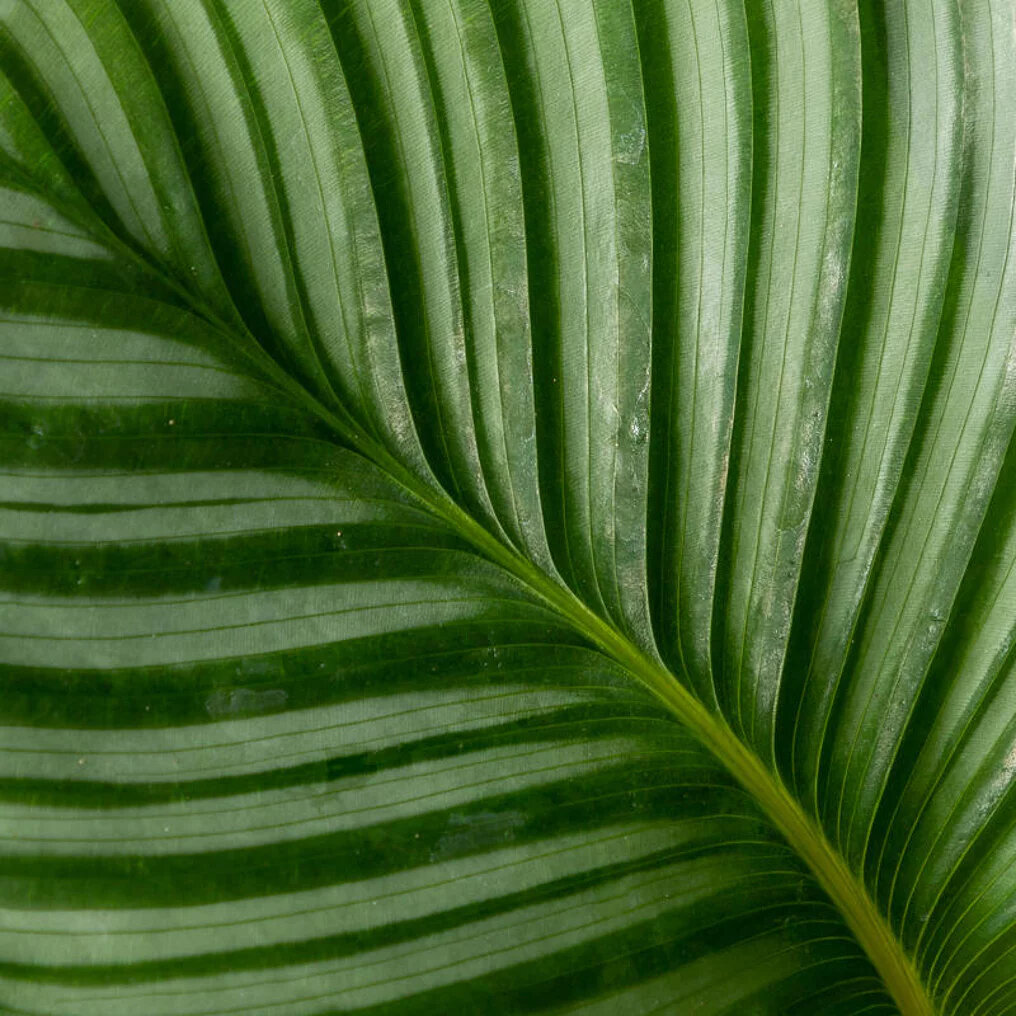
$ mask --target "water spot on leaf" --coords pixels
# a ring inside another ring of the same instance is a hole
[[[284,706],[288,698],[288,693],[280,688],[262,691],[240,687],[229,689],[221,689],[210,696],[205,703],[208,714],[213,717],[219,717],[264,712]]]
[[[517,830],[525,825],[525,815],[520,811],[492,812],[481,811],[467,814],[454,813],[449,816],[447,830],[431,851],[430,860],[435,861],[449,857],[513,841]]]

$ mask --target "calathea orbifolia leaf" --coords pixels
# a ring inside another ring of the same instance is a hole
[[[0,1011],[37,1016],[522,1013],[999,1016],[1016,1012],[1016,676],[1016,460],[1014,456],[1016,11],[1002,0],[0,0],[0,582]]]

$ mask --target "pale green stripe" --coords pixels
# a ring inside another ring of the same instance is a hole
[[[52,816],[41,806],[30,815],[8,820],[0,806],[0,855],[46,856],[159,856],[246,848],[358,829],[366,825],[417,817],[437,810],[462,808],[482,801],[486,796],[510,794],[560,780],[580,779],[616,764],[634,762],[647,755],[642,742],[634,737],[569,743],[539,742],[462,753],[454,757],[383,769],[379,772],[278,790],[268,790],[161,807],[112,811],[84,809],[71,816]],[[524,811],[506,820],[508,830],[526,822]]]
[[[98,505],[153,506],[168,512],[179,502],[239,500],[302,499],[328,500],[337,507],[336,515],[341,518],[352,512],[372,512],[371,518],[389,519],[395,507],[404,517],[431,518],[402,506],[395,486],[355,455],[323,445],[321,478],[278,471],[240,468],[221,472],[199,471],[178,471],[162,473],[132,472],[114,468],[105,473],[73,471],[32,472],[27,469],[0,472],[6,497],[29,503],[34,502],[61,506]],[[236,505],[236,511],[241,514],[245,506]]]
[[[16,401],[71,402],[99,402],[186,401],[216,399],[229,400],[252,399],[265,400],[266,390],[255,382],[215,368],[181,366],[149,363],[87,363],[58,360],[31,360],[0,357],[0,396]],[[167,425],[172,426],[177,421],[169,416]]]
[[[74,223],[54,210],[51,205],[35,196],[21,191],[0,186],[0,247],[31,251],[69,257],[104,260],[110,260],[109,252],[95,242]]]
[[[204,977],[182,978],[156,985],[126,985],[113,992],[108,988],[68,988],[0,979],[8,998],[18,1006],[80,1016],[119,1016],[143,1011],[150,1016],[202,1016],[209,1013],[296,1014],[336,1005],[346,1008],[388,1002],[419,992],[481,976],[607,935],[714,894],[717,889],[734,885],[743,872],[732,864],[724,880],[714,861],[704,861],[696,878],[692,873],[696,864],[675,867],[673,873],[640,873],[557,900],[521,908],[448,931],[330,961],[295,965],[281,969],[236,972]]]
[[[281,590],[124,603],[87,601],[72,606],[50,598],[25,598],[1,602],[0,661],[13,665],[46,667],[72,656],[78,669],[153,666],[250,655],[332,643],[421,627],[472,620],[485,615],[498,600],[488,585],[464,590],[459,582],[438,578],[427,580],[370,581]],[[526,613],[524,601],[516,600],[517,606],[505,612],[519,618]],[[212,613],[208,608],[213,599],[217,606]]]
[[[0,727],[0,776],[26,779],[81,780],[121,783],[170,781],[257,773],[329,757],[380,750],[455,731],[477,730],[589,700],[589,694],[580,688],[533,688],[507,682],[492,689],[474,688],[406,692],[396,697],[361,698],[333,705],[200,725],[160,727],[149,730],[59,730],[29,727]],[[253,689],[240,686],[210,693],[205,705],[211,717],[227,717],[230,712],[284,705],[288,693],[283,689]],[[7,814],[18,816],[36,813],[36,805],[26,811],[9,804]],[[256,678],[257,667],[246,667],[239,680]],[[199,800],[186,803],[187,811],[204,807]]]
[[[738,820],[710,818],[700,820],[643,822],[614,824],[594,835],[584,831],[433,863],[366,880],[352,880],[311,890],[184,907],[60,910],[0,909],[0,957],[4,962],[34,963],[44,951],[48,962],[59,964],[100,964],[159,960],[300,941],[418,919],[462,906],[473,905],[616,863],[625,863],[700,841],[705,833],[718,840],[740,832]],[[742,873],[743,861],[707,857],[666,866],[645,875],[648,882],[666,879],[679,887],[684,901],[719,890]]]
[[[252,532],[331,524],[341,526],[382,521],[385,513],[373,503],[357,500],[343,500],[334,496],[318,496],[312,499],[299,500],[285,497],[260,502],[164,508],[153,508],[87,513],[47,511],[20,512],[0,509],[0,530],[6,540],[35,542],[50,545],[57,543],[93,544],[106,542],[124,544],[136,541],[158,541],[196,539],[214,536],[248,535]],[[336,550],[342,550],[342,529],[334,530]],[[420,545],[426,544],[429,527],[417,524],[421,530]]]
[[[112,327],[97,322],[70,320],[63,316],[54,318],[6,310],[0,316],[0,351],[9,356],[46,357],[55,360],[141,362],[155,366],[181,363],[229,371],[233,368],[213,353],[192,342],[186,342],[160,332],[147,332],[138,328]],[[163,322],[175,320],[175,324],[199,325],[195,319],[182,315],[169,315],[159,306]],[[140,305],[139,314],[146,309],[153,317],[157,307]]]

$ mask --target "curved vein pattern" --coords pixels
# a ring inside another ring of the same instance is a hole
[[[950,1],[887,7],[882,25],[871,3],[861,13],[867,48],[857,236],[844,329],[853,342],[842,350],[834,383],[830,425],[841,438],[829,447],[811,544],[821,563],[804,578],[807,601],[801,601],[789,671],[795,694],[788,697],[784,749],[791,759],[791,778],[814,808],[822,740],[876,552],[899,480],[935,345],[954,240],[961,175],[964,82],[958,5]]]
[[[0,735],[0,999],[8,1011],[58,1014],[382,1012],[517,1011],[544,997],[583,1006],[608,996],[616,1011],[642,1012],[648,996],[740,1005],[765,998],[879,997],[879,983],[835,912],[750,799],[662,707],[511,578],[484,561],[366,460],[329,442],[325,428],[256,376],[224,339],[184,311],[123,296],[101,309],[73,289],[55,306],[46,287],[8,286],[1,347],[31,390],[8,393],[4,452],[5,591],[0,602],[4,715]],[[747,965],[753,976],[732,985],[730,973]]]
[[[638,5],[641,52],[647,81],[658,83],[646,92],[650,127],[654,214],[654,450],[651,510],[658,513],[649,550],[658,636],[664,651],[686,673],[705,702],[716,702],[711,656],[712,622],[740,343],[751,194],[751,130],[750,59],[745,11],[740,3],[700,4],[657,2]]]
[[[884,560],[870,590],[870,619],[863,631],[831,739],[827,808],[838,839],[852,858],[864,858],[871,820],[952,605],[1012,433],[1016,390],[1012,358],[1016,319],[1014,242],[1016,129],[1001,112],[1016,93],[1012,69],[1016,53],[1012,6],[1002,3],[978,18],[963,10],[969,76],[966,169],[961,202],[957,257],[952,260],[946,309],[917,443],[913,446],[909,484],[897,503],[897,518],[883,548]]]
[[[801,4],[776,0],[749,6],[753,98],[755,110],[752,234],[739,397],[742,407],[735,428],[726,571],[721,608],[720,699],[738,731],[768,760],[773,760],[775,719],[782,670],[818,468],[846,283],[856,192],[860,114],[860,47],[855,3]]]
[[[545,418],[541,454],[548,530],[558,569],[581,595],[643,646],[651,646],[645,578],[650,366],[651,274],[651,219],[647,130],[634,19],[628,5],[605,0],[576,5],[519,1],[493,4],[515,98],[515,116],[528,150],[523,155],[524,186],[529,185],[527,220],[531,246],[539,249],[532,271],[543,275],[535,291],[542,304],[534,333],[537,396]]]
[[[1016,324],[1016,15],[1009,0],[834,0],[0,0],[0,1011],[36,1016],[556,1014],[1016,1014],[1016,677],[1016,470],[1012,353]]]

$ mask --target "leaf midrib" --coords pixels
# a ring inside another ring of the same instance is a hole
[[[308,410],[384,472],[427,511],[443,521],[484,556],[502,567],[619,665],[669,710],[714,756],[760,807],[827,893],[873,965],[903,1016],[938,1016],[917,969],[863,885],[814,820],[754,751],[739,739],[721,715],[709,711],[668,668],[646,653],[573,594],[509,545],[498,539],[447,495],[424,482],[362,428],[329,409],[278,365],[248,329],[243,334],[227,323],[208,304],[141,251],[115,234],[104,222],[98,236],[95,222],[82,223],[76,215],[72,217],[98,241],[112,247],[178,294],[195,314],[231,341],[233,348],[253,359],[275,385]]]
[[[832,900],[878,972],[903,1016],[935,1016],[935,1009],[909,957],[861,883],[818,826],[756,754],[738,738],[722,717],[707,710],[673,674],[582,603],[572,592],[556,583],[516,552],[506,547],[454,504],[443,506],[436,497],[394,477],[484,554],[513,574],[614,660],[667,707],[669,711],[699,739],[757,803],[805,863]]]

